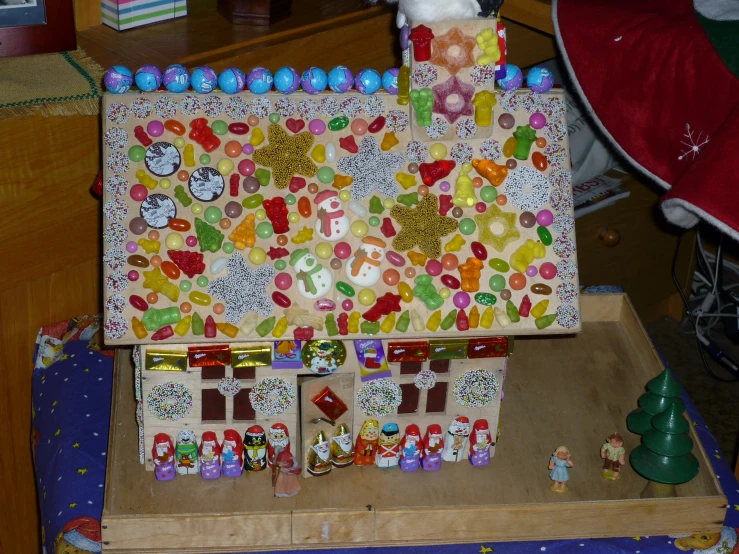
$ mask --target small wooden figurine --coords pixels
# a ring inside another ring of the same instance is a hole
[[[550,459],[548,467],[550,471],[549,475],[550,479],[554,482],[551,487],[552,492],[563,493],[568,490],[566,483],[569,479],[569,469],[575,466],[571,460],[571,456],[570,452],[566,446],[559,446],[554,452]]]
[[[267,461],[269,468],[273,468],[278,451],[281,450],[290,451],[290,442],[288,429],[284,423],[276,423],[271,425],[268,432],[267,451]]]
[[[238,477],[242,475],[244,463],[243,452],[243,445],[241,437],[239,433],[231,428],[224,431],[224,438],[221,450],[222,466],[222,472],[225,477]]]
[[[164,433],[159,433],[155,435],[152,451],[152,457],[155,468],[155,475],[157,480],[165,481],[174,479],[176,475],[175,466],[175,457],[173,444],[168,434]]]
[[[442,464],[442,452],[444,448],[444,441],[441,426],[437,424],[430,424],[427,428],[423,443],[423,451],[422,466],[425,471],[436,471],[440,469]]]
[[[401,471],[414,472],[420,469],[423,446],[418,425],[414,424],[410,424],[406,428],[404,436],[400,444],[400,459],[399,463]]]
[[[382,428],[379,436],[378,449],[376,460],[377,466],[381,468],[392,468],[398,465],[400,450],[400,437],[398,425],[395,423],[386,423]]]
[[[201,476],[205,479],[217,479],[221,473],[221,448],[217,440],[216,434],[212,431],[205,431],[202,436],[199,451],[199,455],[201,470]]]
[[[245,459],[245,471],[260,471],[266,469],[267,465],[267,444],[266,435],[263,428],[259,425],[255,425],[246,430],[244,441]]]
[[[299,493],[301,489],[298,478],[302,470],[296,459],[289,450],[282,450],[278,448],[274,461],[275,465],[273,469],[273,484],[276,497],[292,497]]]
[[[447,434],[442,455],[444,461],[453,462],[457,462],[463,459],[465,450],[470,432],[470,426],[469,419],[463,415],[455,419],[450,425]]]
[[[601,447],[600,456],[604,461],[604,465],[601,474],[604,478],[611,480],[616,480],[620,478],[620,467],[626,465],[625,454],[625,450],[623,447],[624,441],[622,436],[617,432],[610,435],[607,439],[606,443]]]
[[[310,474],[316,476],[324,475],[330,472],[332,468],[330,457],[330,446],[329,441],[323,431],[319,431],[314,438],[307,457],[307,469]]]
[[[490,449],[492,445],[488,421],[485,419],[478,419],[473,425],[473,431],[470,438],[470,442],[469,459],[472,465],[477,466],[485,466],[489,464],[490,460]]]
[[[346,423],[340,423],[337,428],[332,438],[331,451],[331,462],[333,466],[338,468],[345,467],[353,464],[355,454],[352,433],[349,427]]]
[[[361,466],[374,465],[378,444],[379,424],[377,420],[370,419],[365,421],[361,427],[359,437],[357,438],[355,450],[355,465]]]
[[[189,430],[182,430],[178,432],[175,454],[177,462],[177,473],[184,475],[195,474],[199,473],[198,447],[194,431]]]

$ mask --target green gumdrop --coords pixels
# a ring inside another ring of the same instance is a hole
[[[494,201],[497,197],[497,191],[495,187],[488,185],[481,188],[480,193],[480,198],[485,202],[489,203]]]
[[[552,236],[548,229],[542,225],[537,228],[537,234],[541,241],[544,246],[550,246],[552,243]]]
[[[287,194],[284,199],[286,204],[289,205],[293,205],[295,204],[297,200],[295,196],[291,194]]]
[[[556,314],[548,314],[536,319],[535,322],[537,329],[541,330],[551,325],[556,319]]]
[[[490,289],[496,292],[499,292],[505,288],[506,282],[504,277],[499,274],[495,274],[490,278],[489,283]]]
[[[379,332],[381,324],[379,321],[375,322],[366,321],[362,321],[360,325],[360,331],[365,334],[370,335],[375,335]]]
[[[216,120],[211,124],[211,128],[214,134],[219,135],[225,135],[228,131],[228,126],[225,121],[220,120]]]
[[[128,156],[131,161],[135,162],[139,162],[143,161],[146,155],[146,149],[140,145],[134,145],[129,149]]]
[[[175,197],[184,207],[188,207],[192,204],[192,200],[187,194],[184,189],[183,185],[177,185],[175,188]]]
[[[456,322],[457,310],[453,309],[444,317],[440,325],[443,330],[449,330],[453,326],[454,326]]]
[[[200,162],[202,165],[206,165],[210,164],[211,160],[211,158],[209,154],[203,153],[199,158]]]
[[[268,238],[272,236],[274,232],[272,224],[265,221],[258,224],[256,228],[256,233],[259,237],[264,239]]]
[[[373,196],[370,200],[369,205],[369,212],[375,214],[382,214],[385,208],[381,200],[377,196]]]
[[[195,335],[203,335],[205,330],[205,326],[204,321],[198,313],[194,312],[192,316],[191,327],[192,333]]]
[[[192,286],[192,285],[191,281],[187,280],[182,280],[179,285],[180,289],[184,292],[187,292],[191,290]]]
[[[275,124],[279,122],[280,120],[280,114],[278,113],[271,113],[268,118],[270,122],[270,123]]]
[[[229,242],[223,244],[222,249],[226,254],[231,254],[234,250],[234,244]]]
[[[274,264],[275,270],[276,268],[279,272],[285,269],[287,264],[284,260],[276,260]]]
[[[419,203],[418,192],[413,192],[404,194],[397,196],[397,202],[405,205],[409,207]]]
[[[259,194],[255,194],[245,198],[242,202],[242,207],[249,209],[253,209],[258,207],[262,205],[264,199],[263,195]]]
[[[395,329],[399,332],[405,333],[408,329],[410,322],[410,314],[409,310],[405,310],[397,321]]]
[[[209,281],[208,277],[204,275],[202,275],[197,278],[197,285],[202,288],[206,287],[208,285]]]
[[[489,266],[499,272],[504,273],[508,272],[510,269],[509,263],[500,258],[494,258],[489,261]]]
[[[271,316],[260,323],[256,328],[256,332],[262,337],[264,337],[271,332],[275,325],[276,321],[275,316]]]
[[[476,223],[470,218],[463,218],[459,223],[459,228],[460,232],[464,235],[469,235],[475,232],[476,228]]]
[[[270,181],[270,172],[264,168],[260,168],[255,171],[254,176],[260,184],[262,186],[267,186]]]
[[[520,317],[519,310],[511,300],[508,300],[506,304],[506,313],[511,321],[515,323],[520,321]]]
[[[381,222],[378,216],[370,216],[368,220],[369,225],[373,227],[375,227],[379,226]]]
[[[339,116],[329,121],[328,126],[329,130],[335,131],[344,129],[348,126],[349,122],[349,118],[344,116]]]
[[[222,212],[217,206],[211,206],[205,209],[204,216],[205,220],[209,223],[214,224],[218,222],[222,219]]]
[[[495,295],[488,293],[479,292],[475,294],[474,298],[476,302],[482,305],[489,306],[494,306],[497,301],[497,297]]]
[[[352,297],[355,295],[355,291],[353,287],[347,283],[339,280],[336,284],[336,289],[340,292],[347,297]]]
[[[338,327],[333,314],[329,312],[325,319],[325,325],[328,336],[335,336],[339,334]]]
[[[325,184],[331,183],[334,179],[335,173],[331,167],[325,166],[319,169],[317,175],[319,181]]]

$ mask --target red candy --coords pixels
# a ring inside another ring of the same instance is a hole
[[[358,153],[358,147],[356,143],[353,135],[350,135],[346,137],[341,137],[339,140],[339,146],[343,149],[351,153]]]
[[[168,326],[163,327],[153,334],[151,338],[155,341],[159,341],[164,340],[173,336],[174,334],[173,328],[169,324]]]
[[[205,329],[204,334],[206,338],[216,338],[217,328],[216,323],[211,315],[208,315],[205,321]]]
[[[172,279],[178,279],[180,276],[180,270],[175,264],[170,261],[163,261],[160,266],[161,271],[167,276]]]
[[[418,25],[412,29],[408,36],[408,40],[413,43],[414,60],[417,62],[422,62],[429,61],[431,57],[431,41],[434,37],[432,30],[424,25]]]
[[[522,300],[519,309],[519,313],[521,317],[529,317],[531,308],[532,308],[532,303],[528,296],[529,295],[525,295]]]
[[[314,333],[314,329],[311,327],[300,327],[295,329],[293,333],[294,337],[294,340],[312,340]]]
[[[181,250],[179,251],[168,250],[167,252],[168,256],[181,271],[191,279],[198,274],[202,274],[205,270],[205,265],[203,262],[203,254],[198,252],[186,251]]]
[[[142,311],[146,311],[149,307],[148,303],[141,297],[136,295],[130,295],[129,300],[130,304],[135,308]]]
[[[456,326],[459,331],[465,331],[469,330],[469,320],[467,315],[464,309],[461,309],[457,315],[456,322]]]
[[[484,261],[487,259],[488,255],[486,248],[479,242],[475,241],[471,243],[471,249],[475,257],[482,261]]]
[[[295,176],[290,180],[289,188],[290,192],[294,193],[298,192],[305,187],[307,183],[304,178]]]
[[[184,135],[186,131],[186,127],[180,122],[175,120],[170,119],[165,121],[164,125],[165,129],[170,131],[179,136]]]
[[[380,115],[373,121],[369,124],[368,129],[370,133],[376,133],[383,129],[387,120],[384,116]]]
[[[187,232],[191,227],[191,225],[186,219],[173,218],[168,221],[168,227],[174,231],[183,232]]]
[[[240,175],[235,173],[231,175],[229,182],[230,192],[230,196],[234,197],[238,196],[239,191],[240,179]]]
[[[221,142],[213,133],[212,129],[208,125],[207,119],[203,118],[195,118],[190,124],[192,130],[189,135],[190,138],[200,144],[207,153],[211,152],[220,146]]]
[[[137,140],[145,147],[151,146],[152,142],[151,138],[147,135],[142,126],[139,125],[134,128],[134,134]]]
[[[246,135],[249,131],[249,127],[246,123],[240,122],[233,122],[228,127],[228,131],[233,134],[240,135]]]
[[[423,183],[428,186],[433,186],[438,181],[448,176],[455,167],[456,163],[450,160],[438,160],[431,163],[421,163],[419,166],[419,172],[422,178]]]
[[[461,284],[459,280],[451,274],[446,274],[441,277],[441,282],[447,287],[451,289],[456,290],[460,288]]]
[[[272,260],[278,259],[285,256],[289,255],[289,251],[287,249],[280,247],[276,248],[271,246],[267,252],[267,256]]]
[[[383,235],[387,238],[394,237],[397,233],[392,224],[391,218],[385,217],[381,226],[380,229]]]
[[[276,197],[272,199],[264,200],[263,205],[268,217],[272,224],[273,228],[275,234],[284,234],[289,232],[288,209],[283,198],[281,197]]]
[[[286,120],[286,126],[292,133],[297,133],[302,130],[305,126],[305,122],[301,119],[296,119],[290,118]]]
[[[344,312],[339,315],[337,319],[337,323],[339,330],[340,335],[344,336],[348,334],[348,316],[346,312]]]
[[[445,195],[443,194],[439,196],[439,212],[442,216],[446,216],[448,212],[452,209],[453,205],[453,197],[450,195]]]
[[[401,310],[400,304],[401,296],[389,292],[376,299],[375,305],[362,316],[365,319],[372,322],[378,321],[381,317],[389,314],[392,312],[400,312]]]
[[[279,306],[284,308],[288,308],[291,304],[291,300],[284,294],[278,291],[274,291],[272,294],[272,300]]]

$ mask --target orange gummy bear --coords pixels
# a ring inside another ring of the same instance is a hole
[[[428,257],[424,254],[415,252],[416,251],[409,251],[408,256],[411,261],[412,265],[417,266],[424,266]]]
[[[490,184],[496,187],[500,186],[503,182],[508,174],[508,168],[504,165],[499,165],[492,161],[485,159],[473,159],[472,164],[477,173],[488,180]]]
[[[482,261],[475,257],[469,257],[465,263],[458,266],[459,273],[462,278],[461,285],[461,289],[466,292],[476,292],[479,290],[480,286],[479,280],[481,275],[481,270],[484,266]]]

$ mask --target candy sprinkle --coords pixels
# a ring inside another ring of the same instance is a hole
[[[201,104],[198,96],[188,94],[183,97],[180,101],[179,106],[184,115],[193,116],[197,114],[200,109]]]
[[[314,101],[310,100],[304,100],[299,103],[297,108],[299,116],[303,119],[310,120],[314,119],[318,112],[318,105]]]
[[[155,111],[159,117],[167,119],[175,116],[177,112],[177,105],[173,98],[169,96],[165,95],[158,98],[154,106]]]
[[[238,394],[241,389],[241,382],[237,378],[233,377],[223,377],[219,382],[217,387],[219,392],[225,397],[233,397]]]
[[[115,314],[108,317],[104,325],[104,331],[106,338],[113,340],[119,339],[128,331],[128,324],[125,318],[117,314]]]
[[[210,117],[218,117],[223,111],[223,102],[220,97],[216,96],[206,96],[202,101],[202,108],[205,114]]]
[[[399,110],[391,110],[387,113],[386,122],[387,128],[391,131],[398,133],[405,131],[409,124],[409,118],[406,112]],[[365,106],[365,111],[370,115]]]
[[[558,306],[556,311],[557,315],[557,323],[563,327],[569,329],[574,328],[579,322],[579,314],[577,309],[570,304]]]
[[[271,416],[276,416],[281,414],[288,410],[293,404],[296,398],[296,392],[294,386],[283,379],[278,377],[268,377],[257,382],[250,392],[249,397],[251,404],[256,411],[264,415]]]
[[[428,390],[434,387],[437,380],[437,376],[435,372],[428,369],[423,369],[418,372],[414,378],[414,383],[417,388],[421,390]]]
[[[147,398],[147,405],[150,413],[159,419],[165,421],[175,421],[187,416],[191,411],[193,404],[192,396],[189,390],[184,384],[171,382],[167,382],[153,387]]]
[[[510,171],[504,183],[505,193],[508,199],[518,210],[534,212],[542,208],[548,201],[550,197],[550,185],[546,177],[539,171],[532,167],[521,166]]]
[[[275,111],[283,117],[291,117],[295,113],[296,109],[296,104],[295,100],[289,97],[285,97],[278,99],[275,103]]]
[[[107,116],[109,120],[113,123],[120,125],[125,124],[128,120],[129,116],[129,112],[128,108],[124,105],[118,102],[114,102],[109,105],[107,111]]]
[[[450,150],[450,157],[459,165],[467,162],[471,162],[474,155],[474,150],[472,146],[467,143],[457,142]]]
[[[323,115],[327,117],[332,117],[336,116],[339,112],[340,108],[340,104],[337,98],[333,96],[325,96],[320,100],[319,107],[319,112]]]
[[[151,114],[153,110],[153,106],[151,102],[148,98],[138,97],[131,104],[130,109],[131,111],[137,119],[144,119],[148,118]]]
[[[453,396],[457,403],[466,407],[478,408],[483,407],[493,401],[499,389],[499,385],[494,373],[481,369],[466,372],[455,381],[453,389]]]
[[[226,114],[232,119],[236,121],[240,121],[246,118],[249,113],[249,105],[241,96],[232,96],[227,100],[225,110]]]
[[[364,102],[364,110],[367,115],[371,117],[376,117],[380,115],[384,112],[385,108],[385,104],[383,100],[378,96],[374,95],[370,95]]]
[[[496,140],[491,138],[483,141],[480,146],[480,153],[483,158],[492,161],[498,160],[502,155],[502,145]]]
[[[402,402],[402,391],[399,385],[389,378],[382,378],[373,380],[363,384],[357,394],[357,402],[361,410],[366,416],[373,417],[381,417],[386,416],[394,412]]]

